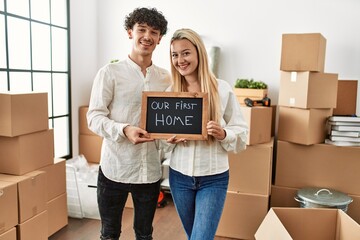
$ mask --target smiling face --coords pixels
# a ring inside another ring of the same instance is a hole
[[[136,23],[133,28],[128,30],[128,35],[130,39],[133,39],[133,47],[131,55],[133,56],[136,55],[140,55],[144,57],[149,56],[150,58],[157,44],[159,44],[162,36],[160,34],[160,30],[157,30],[151,27],[146,24],[140,24]]]
[[[177,39],[179,40],[174,40],[171,44],[171,55],[172,63],[174,67],[181,75],[185,77],[185,79],[189,79],[191,77],[197,78],[198,62],[198,55],[196,47],[188,40],[186,39]]]

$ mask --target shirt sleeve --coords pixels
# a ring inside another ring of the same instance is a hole
[[[89,108],[87,114],[87,120],[89,129],[98,135],[102,137],[113,141],[118,142],[125,139],[126,137],[123,132],[123,129],[130,123],[120,123],[113,120],[108,117],[110,112],[108,107],[111,102],[113,98],[114,90],[114,78],[111,74],[106,67],[99,70],[94,80],[89,104]]]
[[[226,132],[226,137],[220,141],[222,147],[227,151],[232,151],[236,153],[245,149],[246,149],[246,143],[248,136],[248,125],[243,116],[241,110],[240,105],[233,91],[230,86],[224,86],[219,87],[219,91],[224,91],[219,94],[224,108],[223,116],[222,116],[225,123],[223,127]]]

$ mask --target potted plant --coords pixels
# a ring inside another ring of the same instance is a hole
[[[268,85],[261,81],[256,81],[253,79],[239,79],[241,78],[237,79],[234,85],[234,90],[236,97],[237,95],[238,100],[242,105],[244,104],[244,100],[245,98],[249,98],[253,100],[260,100],[267,96],[268,92]]]

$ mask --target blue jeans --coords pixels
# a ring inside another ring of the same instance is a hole
[[[229,179],[229,171],[219,174],[207,176],[193,177],[184,175],[170,168],[169,173],[170,190],[175,204],[176,209],[180,218],[188,239],[191,240],[207,240],[214,239],[223,209],[227,191]]]
[[[134,208],[134,222],[133,227],[135,232],[136,240],[152,240],[152,230],[153,232],[152,224],[158,200],[160,188],[160,179],[158,182],[149,184],[125,184],[111,181],[104,176],[100,167],[99,172],[97,190],[97,197],[99,210],[101,221],[101,240],[118,240],[120,236],[123,210],[129,193],[130,192],[132,197]]]

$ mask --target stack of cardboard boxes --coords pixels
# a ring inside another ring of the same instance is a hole
[[[276,156],[276,169],[271,194],[271,207],[299,207],[299,203],[294,200],[297,190],[302,188],[311,187],[334,189],[349,195],[354,200],[349,206],[347,214],[360,224],[360,178],[354,169],[360,169],[359,157],[360,153],[360,147],[340,147],[324,143],[326,136],[326,119],[333,114],[333,109],[344,114],[350,114],[344,109],[349,105],[356,106],[356,96],[355,102],[348,102],[342,106],[337,100],[349,91],[343,87],[338,89],[338,78],[337,74],[324,73],[326,39],[319,33],[313,34],[284,34],[282,39],[281,72],[279,95],[279,107],[278,136]]]
[[[254,235],[257,229],[268,212],[272,177],[273,141],[272,137],[274,133],[272,107],[250,107],[242,106],[241,109],[245,119],[249,127],[249,136],[246,150],[238,153],[229,152],[229,176],[229,185],[223,212],[217,231],[216,235],[232,238],[241,239],[254,239]]]
[[[0,213],[0,239],[19,240],[45,239],[68,224],[66,204],[65,167],[65,159],[54,159],[54,135],[53,130],[48,128],[49,124],[48,115],[47,93],[0,93]]]
[[[88,128],[87,119],[86,115],[88,110],[88,106],[81,106],[79,109],[79,152],[84,155],[88,162],[98,164],[100,161],[101,149],[102,139],[101,137],[97,135]]]

